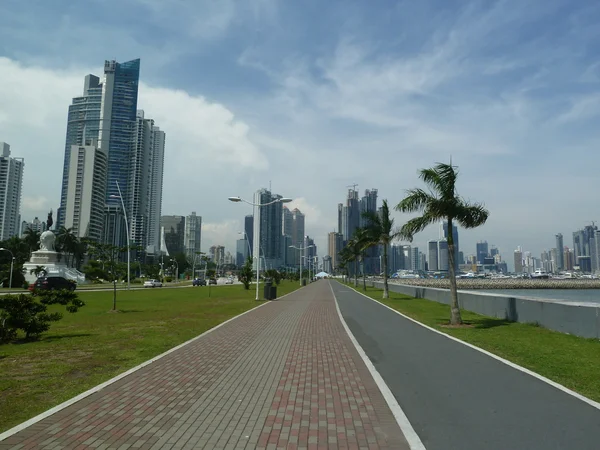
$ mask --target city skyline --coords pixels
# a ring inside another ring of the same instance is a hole
[[[85,12],[62,3],[40,5],[39,14],[32,18],[27,6],[11,2],[0,19],[0,36],[6,44],[0,59],[0,140],[10,143],[14,154],[26,158],[21,215],[26,222],[58,208],[65,141],[66,112],[74,94],[81,92],[81,79],[98,70],[98,61],[142,59],[138,107],[169,133],[169,153],[165,159],[163,215],[197,210],[203,217],[203,244],[220,243],[233,250],[244,218],[227,204],[227,197],[235,194],[250,200],[256,190],[264,187],[296,200],[288,206],[306,213],[306,229],[324,255],[328,233],[337,229],[335,210],[348,185],[357,184],[360,191],[377,185],[379,199],[387,199],[393,208],[402,198],[405,190],[421,185],[416,170],[450,159],[461,168],[457,186],[462,196],[485,203],[491,214],[487,224],[475,230],[460,230],[461,249],[470,254],[481,239],[497,245],[507,262],[518,244],[537,255],[554,247],[555,235],[560,232],[570,247],[571,233],[591,222],[595,198],[592,190],[571,188],[595,180],[600,80],[593,20],[600,6],[591,1],[521,2],[423,2],[411,5],[388,2],[375,6],[333,1],[321,6],[250,0],[242,3],[192,4],[170,12],[168,22],[160,5],[141,2],[118,2],[123,19],[132,23],[129,28],[114,24],[93,4]],[[427,241],[438,238],[439,230],[432,226],[417,236],[413,244],[425,250]],[[42,20],[77,25],[47,29],[41,38]],[[393,212],[399,226],[409,217]],[[146,22],[132,20],[142,14]]]

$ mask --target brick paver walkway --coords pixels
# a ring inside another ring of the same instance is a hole
[[[105,388],[0,442],[0,449],[265,449],[409,449],[407,444],[384,399],[341,324],[328,281],[320,281],[277,301],[258,308]]]

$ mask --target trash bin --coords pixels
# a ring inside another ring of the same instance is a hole
[[[302,286],[306,286],[306,280],[305,277],[302,281]]]
[[[271,293],[272,285],[272,281],[270,278],[266,278],[265,280],[264,287],[264,292],[263,296],[265,300],[271,300]]]
[[[276,285],[272,285],[270,288],[270,300],[275,300],[277,297],[277,287]]]

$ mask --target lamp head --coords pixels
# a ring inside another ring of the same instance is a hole
[[[241,200],[241,198],[239,197],[228,197],[228,200],[234,202],[240,202]]]
[[[290,198],[282,198],[278,200],[280,201],[278,202],[284,203],[288,203],[294,200]]]

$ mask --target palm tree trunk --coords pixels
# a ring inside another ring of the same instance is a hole
[[[448,243],[449,272],[450,278],[451,304],[451,325],[458,325],[463,323],[462,321],[460,309],[458,301],[457,285],[456,278],[454,246],[453,237],[452,218],[448,217],[448,235],[447,239]]]
[[[388,251],[387,246],[388,246],[387,242],[384,242],[383,247],[383,257],[382,264],[384,283],[383,297],[384,299],[388,299],[389,298],[389,294],[387,266],[387,255]]]
[[[361,263],[363,282],[363,290],[366,291],[366,278],[364,262],[365,256],[364,258],[364,254],[361,258]]]
[[[354,262],[353,267],[354,265],[354,287],[357,287],[358,285],[358,274],[357,265],[357,261],[355,258]]]

